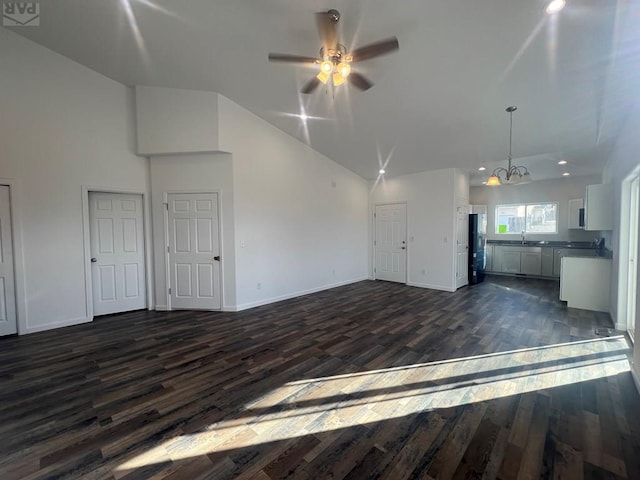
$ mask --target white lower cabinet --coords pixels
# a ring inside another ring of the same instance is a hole
[[[574,257],[564,256],[561,261],[560,292],[560,300],[567,301],[568,307],[605,312],[609,312],[610,300],[610,293],[611,259],[596,257]]]

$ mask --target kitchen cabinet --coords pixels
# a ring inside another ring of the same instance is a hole
[[[567,256],[562,258],[561,263],[560,292],[560,300],[567,301],[568,307],[597,311],[608,312],[610,304],[610,293],[611,260],[599,257],[571,257]]]
[[[529,251],[525,251],[521,252],[521,274],[540,276],[541,274],[541,253],[539,247],[536,252]]]
[[[534,275],[539,276],[541,273],[541,247],[511,246],[503,246],[500,248],[501,254],[499,258],[500,263],[500,267],[499,271],[503,273],[519,274]],[[495,269],[496,262],[499,260],[496,254],[493,260]]]
[[[494,255],[493,253],[494,249],[494,245],[486,245],[486,250],[485,248],[486,256],[486,260],[485,271],[489,272],[493,271],[493,259]]]
[[[553,276],[554,249],[550,247],[542,247],[541,250],[541,270],[540,275],[549,277]]]
[[[557,248],[553,248],[553,276],[560,277],[561,265],[561,259],[570,253],[569,249]]]
[[[614,217],[613,212],[613,197],[612,186],[609,184],[600,184],[596,185],[587,185],[584,204],[585,212],[585,224],[584,229],[590,231],[612,230]]]
[[[508,273],[520,273],[520,253],[517,249],[507,248],[503,248],[502,252],[501,265],[501,272]]]
[[[568,229],[584,229],[584,227],[580,225],[580,211],[584,206],[584,200],[581,198],[577,199],[573,199],[569,200],[568,205]]]
[[[596,249],[581,249],[559,248],[554,248],[553,272],[553,276],[559,277],[561,273],[562,258],[567,257],[597,257],[598,253]]]

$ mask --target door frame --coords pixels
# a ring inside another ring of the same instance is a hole
[[[470,280],[468,274],[468,267],[470,251],[468,225],[468,220],[471,210],[471,206],[468,200],[462,199],[458,199],[458,200],[455,212],[455,244],[454,251],[455,259],[453,267],[453,291],[455,291],[462,287],[470,285]],[[460,209],[466,209],[467,225],[466,245],[467,261],[466,269],[467,267],[467,280],[464,285],[458,286],[458,280],[457,276],[458,270],[458,228],[458,214],[460,213]]]
[[[93,321],[94,317],[93,308],[93,299],[91,257],[89,202],[89,193],[103,193],[137,195],[141,195],[143,208],[142,212],[143,218],[142,227],[145,268],[146,310],[153,310],[154,303],[152,274],[153,275],[151,254],[152,250],[150,232],[151,232],[149,194],[143,190],[117,188],[100,186],[81,185],[82,205],[83,247],[85,278],[86,316],[88,321]]]
[[[168,201],[168,196],[175,194],[216,194],[218,198],[217,204],[218,224],[218,239],[220,251],[220,265],[219,274],[220,296],[220,310],[215,311],[225,311],[224,266],[225,257],[223,239],[222,197],[222,193],[221,189],[178,189],[176,190],[167,190],[162,193],[163,211],[164,211],[163,220],[164,241],[165,279],[166,287],[165,291],[166,299],[167,311],[173,311],[171,303],[171,296],[168,289],[172,287],[171,280],[169,242]]]
[[[12,236],[11,236],[13,252],[14,285],[16,312],[17,334],[20,335],[28,332],[27,319],[26,282],[25,272],[23,242],[23,235],[21,219],[21,191],[20,182],[14,178],[0,177],[0,185],[9,187],[11,224]]]
[[[407,238],[405,260],[405,280],[404,285],[410,285],[409,276],[410,252],[409,244],[411,240],[408,238],[409,226],[409,206],[407,201],[394,201],[392,202],[388,202],[374,203],[371,215],[373,226],[373,237],[371,242],[372,250],[372,279],[376,281],[376,253],[377,225],[376,210],[378,206],[401,205],[405,205],[406,218],[405,219],[405,237]]]
[[[618,283],[617,314],[615,320],[615,325],[616,329],[626,331],[629,323],[627,316],[628,298],[628,288],[627,290],[629,271],[629,250],[630,224],[630,215],[629,208],[631,192],[631,185],[634,179],[640,175],[640,167],[636,167],[627,174],[622,181],[620,203],[619,245],[618,278]],[[640,272],[639,266],[640,262],[636,261],[636,268]],[[638,225],[638,235],[640,238],[640,225]],[[635,324],[636,332],[640,325]],[[639,298],[637,296],[636,301],[638,305]],[[631,338],[632,342],[636,339]],[[638,252],[636,252],[636,257],[638,256]]]

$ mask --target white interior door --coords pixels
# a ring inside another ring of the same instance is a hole
[[[102,315],[146,308],[146,292],[142,195],[89,192],[90,233],[92,272],[92,280],[94,315]]]
[[[15,294],[14,271],[12,241],[12,233],[10,209],[10,195],[8,186],[0,186],[0,335],[7,335],[17,333],[17,323],[15,301]]]
[[[456,247],[456,288],[459,288],[465,285],[468,285],[468,272],[469,250],[469,241],[468,237],[469,233],[469,210],[468,206],[459,206],[457,210]]]
[[[406,231],[406,204],[393,204],[391,205],[376,205],[375,210],[375,230],[376,234],[375,243],[375,279],[406,283],[407,256]]]
[[[214,193],[199,193],[195,194],[168,194],[169,267],[170,273],[170,296],[172,309],[192,309],[219,310],[221,306],[219,225],[218,206],[218,195]]]

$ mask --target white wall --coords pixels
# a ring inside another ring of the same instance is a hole
[[[19,332],[26,333],[89,321],[92,314],[86,310],[85,281],[85,265],[88,260],[88,252],[84,252],[82,205],[82,186],[91,186],[117,190],[148,192],[148,160],[135,156],[134,99],[132,90],[0,27],[0,62],[2,69],[0,76],[0,129],[3,138],[0,144],[0,177],[11,180],[19,194],[17,201],[20,215],[13,221],[23,241],[18,246],[23,256],[17,260],[19,300]]]
[[[269,124],[223,96],[219,96],[219,129],[220,149],[232,153],[233,166],[234,213],[236,252],[236,306],[241,309],[364,279],[367,275],[367,184],[362,178]]]
[[[495,233],[495,205],[506,204],[546,202],[558,202],[558,234],[527,234],[525,238],[533,240],[564,241],[593,241],[596,237],[601,236],[601,232],[587,232],[582,230],[568,229],[568,203],[569,199],[584,198],[586,185],[603,183],[599,176],[585,176],[583,177],[569,177],[558,179],[534,181],[528,184],[520,185],[508,185],[496,187],[471,187],[470,192],[470,204],[488,205],[487,226],[487,239],[520,239],[520,234],[511,235],[507,234],[499,235]]]
[[[166,227],[164,202],[166,193],[218,192],[221,209],[221,261],[223,290],[222,305],[223,310],[235,308],[235,261],[233,187],[233,167],[231,155],[223,153],[212,154],[169,155],[153,157],[150,161],[152,198],[156,310],[167,309],[166,253]]]
[[[619,286],[618,281],[620,256],[618,248],[620,241],[622,182],[640,163],[640,138],[637,134],[640,130],[640,107],[636,107],[631,113],[608,161],[603,176],[604,182],[613,184],[614,200],[614,216],[615,222],[614,229],[608,239],[614,248],[613,263],[611,282],[611,315],[615,322],[617,318],[617,304],[618,294]],[[640,308],[640,295],[637,295],[638,304],[636,310],[636,337],[634,345],[634,352],[633,369],[640,389],[640,334],[640,323],[637,318]],[[640,285],[640,265],[638,267],[638,285]]]
[[[178,153],[211,152],[218,151],[218,93],[168,88],[139,86],[135,88],[136,100],[137,130],[137,152],[146,155]]]
[[[462,195],[464,181],[454,168],[393,177],[372,185],[370,218],[372,218],[375,205],[402,202],[407,203],[407,236],[408,240],[407,257],[407,284],[415,286],[450,291],[455,291],[455,243],[456,197]],[[370,239],[374,238],[373,224]]]

